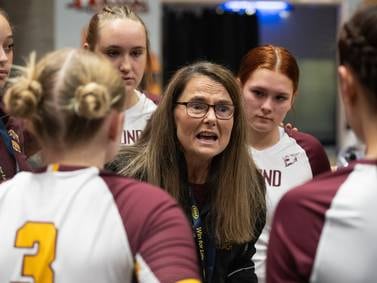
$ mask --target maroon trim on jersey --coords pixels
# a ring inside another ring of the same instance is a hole
[[[298,144],[304,149],[308,157],[310,166],[312,171],[313,177],[325,172],[330,171],[331,167],[326,153],[322,145],[316,138],[309,134],[298,131],[290,130],[285,130],[288,135],[292,138],[295,139]]]
[[[200,278],[199,274],[197,257],[191,229],[186,218],[176,202],[165,192],[158,188],[146,183],[142,183],[135,180],[123,177],[107,172],[102,172],[100,175],[106,183],[113,196],[124,224],[125,229],[133,255],[140,254],[157,278],[162,282],[174,282],[189,278],[196,279]]]
[[[4,113],[2,103],[0,103],[0,115],[3,122],[5,126],[12,141],[13,146],[17,149],[13,149],[14,157],[10,155],[4,142],[0,138],[0,183],[6,179],[12,178],[17,172],[16,159],[20,171],[30,171],[31,168],[26,159],[26,155],[24,153],[24,139],[23,132],[24,128],[21,120],[10,117]]]
[[[339,170],[333,173],[330,172],[317,177],[305,184],[287,192],[279,203],[277,208],[275,214],[270,235],[267,258],[267,283],[302,282],[309,282],[318,244],[325,221],[325,213],[330,207],[333,199],[339,188],[349,175],[353,169],[355,162],[347,167]]]

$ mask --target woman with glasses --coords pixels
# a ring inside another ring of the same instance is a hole
[[[184,67],[177,71],[168,85],[160,103],[147,125],[139,141],[134,145],[124,149],[113,164],[121,174],[149,182],[165,189],[180,203],[191,223],[200,261],[200,266],[204,282],[257,282],[254,270],[254,264],[251,259],[255,251],[254,244],[260,233],[265,221],[265,189],[264,182],[248,152],[246,120],[242,104],[242,100],[238,84],[232,74],[222,66],[205,62],[200,62]]]
[[[299,69],[295,58],[289,51],[281,47],[270,45],[265,45],[250,50],[242,59],[238,76],[240,81],[247,115],[248,131],[248,141],[252,155],[266,182],[267,217],[264,229],[256,244],[256,253],[254,257],[256,271],[259,282],[265,282],[265,267],[267,247],[272,218],[276,205],[283,194],[291,188],[311,179],[315,176],[330,169],[330,165],[326,154],[322,146],[317,139],[310,135],[302,132],[287,130],[280,126],[288,112],[292,108],[298,91]]]

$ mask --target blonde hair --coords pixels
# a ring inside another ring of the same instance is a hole
[[[129,19],[141,23],[144,28],[146,39],[146,54],[147,58],[146,66],[146,70],[150,69],[152,63],[151,54],[151,50],[148,30],[144,22],[130,7],[126,5],[116,6],[112,6],[106,5],[102,10],[92,16],[89,23],[88,27],[85,32],[86,42],[88,45],[90,51],[94,51],[96,46],[98,42],[99,35],[99,31],[104,22],[108,21],[112,21],[118,19]],[[146,72],[140,84],[144,90],[152,79],[150,73]]]
[[[190,80],[198,76],[205,76],[224,86],[230,96],[235,107],[233,127],[230,140],[225,150],[213,158],[207,180],[211,197],[211,227],[214,231],[217,243],[221,248],[233,244],[245,243],[257,237],[258,224],[264,223],[265,209],[265,183],[248,152],[246,128],[246,119],[242,103],[241,94],[238,84],[230,71],[219,65],[207,62],[199,62],[182,68],[176,72],[167,87],[159,106],[153,114],[137,143],[133,146],[124,147],[113,165],[119,169],[120,174],[140,179],[154,184],[163,188],[179,201],[188,215],[190,212],[190,206],[187,202],[188,181],[186,163],[176,133],[174,114],[175,105]]]
[[[125,95],[123,84],[118,72],[108,60],[88,51],[77,49],[63,49],[47,54],[37,63],[35,53],[31,54],[26,67],[17,67],[22,73],[11,80],[11,87],[7,89],[4,98],[5,109],[10,115],[31,121],[33,132],[37,138],[46,141],[52,141],[57,145],[70,145],[84,141],[95,133],[111,109],[122,111]]]

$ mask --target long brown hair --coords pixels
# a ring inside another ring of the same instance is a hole
[[[150,119],[139,140],[135,145],[124,147],[118,159],[121,169],[118,173],[146,181],[161,187],[171,194],[187,210],[187,194],[188,188],[186,163],[176,135],[176,127],[174,117],[175,102],[179,99],[189,81],[194,77],[205,76],[224,86],[231,98],[235,107],[234,118],[234,123],[229,143],[223,152],[214,157],[211,163],[211,168],[207,178],[207,183],[210,187],[212,219],[211,228],[214,229],[217,244],[222,247],[232,243],[243,243],[256,238],[255,230],[257,223],[264,220],[258,218],[265,213],[265,189],[264,180],[260,175],[248,151],[246,121],[239,87],[231,72],[222,66],[206,62],[199,62],[182,68],[176,72],[167,87],[159,106]]]

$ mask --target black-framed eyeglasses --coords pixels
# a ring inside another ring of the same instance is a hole
[[[205,116],[208,112],[211,106],[214,110],[216,118],[222,120],[226,120],[231,119],[234,113],[234,105],[228,104],[215,104],[213,105],[202,102],[199,102],[193,101],[191,102],[174,102],[177,104],[186,106],[186,111],[189,116],[193,118],[201,118]]]

